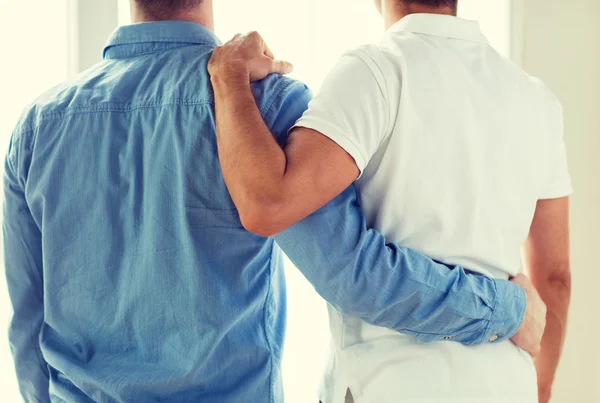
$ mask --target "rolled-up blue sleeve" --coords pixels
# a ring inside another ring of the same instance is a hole
[[[20,390],[25,401],[39,403],[50,402],[49,393],[49,376],[48,369],[40,348],[39,338],[44,319],[42,256],[42,240],[41,233],[32,216],[28,207],[24,192],[24,182],[18,172],[18,147],[12,142],[5,164],[4,177],[3,220],[4,263],[9,294],[14,313],[9,328],[9,339]]]
[[[350,187],[330,203],[307,218],[275,237],[278,244],[321,296],[342,314],[357,317],[371,324],[384,327],[410,335],[425,343],[447,339],[469,345],[503,341],[514,335],[522,322],[526,306],[526,297],[522,288],[507,281],[494,279],[468,271],[458,266],[449,267],[434,261],[421,253],[386,241],[382,234],[366,227],[364,215],[358,203],[354,187]],[[284,144],[289,129],[306,109],[310,98],[310,91],[301,83],[285,81],[269,103],[269,108],[262,111],[267,124],[280,143]]]
[[[290,259],[314,287],[318,293],[342,314],[357,317],[371,324],[384,327],[410,335],[424,342],[439,341],[449,337],[454,341],[469,345],[503,341],[515,334],[523,318],[526,300],[523,289],[505,280],[498,280],[466,271],[460,266],[449,267],[438,263],[418,252],[390,243],[377,231],[366,228],[365,219],[357,200],[355,189],[350,187],[326,206],[276,237],[277,242]]]

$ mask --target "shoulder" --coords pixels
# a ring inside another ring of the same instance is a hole
[[[562,111],[562,105],[558,98],[540,78],[530,74],[515,62],[505,57],[501,56],[507,73],[514,80],[520,91],[523,91],[523,95],[527,97],[529,102],[542,108],[542,112],[551,112]]]
[[[273,131],[277,138],[283,141],[288,131],[307,109],[308,105],[312,98],[312,92],[305,84],[297,80],[287,77],[273,74],[260,81],[253,83],[251,87],[259,110],[268,127]]]
[[[44,92],[34,100],[24,107],[18,120],[15,125],[11,135],[7,153],[7,158],[12,164],[17,158],[17,154],[21,154],[31,149],[36,138],[41,124],[51,120],[55,120],[62,115],[63,111],[67,108],[73,93],[76,92],[71,83],[67,82],[58,85]]]
[[[61,83],[43,93],[30,103],[24,107],[22,112],[13,132],[13,136],[17,137],[35,131],[39,123],[42,119],[49,118],[60,113],[70,102],[66,99],[70,97],[69,93],[76,92],[70,83]]]
[[[303,83],[295,79],[275,74],[273,74],[260,81],[252,83],[251,87],[258,106],[261,113],[264,117],[268,113],[270,109],[279,107],[283,103],[288,102],[304,102],[308,103],[312,97],[312,93],[308,87]]]
[[[357,58],[361,60],[365,63],[370,66],[377,66],[386,62],[387,52],[386,48],[381,45],[370,44],[366,44],[354,48],[345,52],[342,57],[347,56],[352,56]]]
[[[540,78],[533,76],[527,76],[530,82],[535,91],[535,94],[539,100],[540,104],[549,112],[560,112],[562,115],[562,104],[558,98]]]
[[[386,118],[391,121],[393,113],[398,107],[402,86],[401,68],[394,64],[396,62],[388,49],[381,45],[368,44],[357,47],[345,52],[330,73],[317,97],[332,97],[334,100],[339,97],[344,97],[344,102],[352,108],[364,109],[363,103],[367,100],[372,104],[376,101],[382,103],[391,115]]]
[[[385,79],[383,72],[387,63],[384,49],[377,45],[368,44],[360,46],[346,52],[342,56],[341,60],[347,59],[347,62],[351,67],[355,74],[374,75],[379,81]]]
[[[349,65],[355,82],[370,80],[372,76],[377,82],[386,100],[390,99],[395,92],[399,95],[402,76],[402,55],[395,49],[390,48],[384,41],[380,44],[374,44],[362,45],[344,53],[341,60],[347,59],[346,64]]]

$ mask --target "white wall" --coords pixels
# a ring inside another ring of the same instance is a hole
[[[2,56],[0,56],[0,104],[0,157],[3,162],[11,134],[25,105],[30,103],[42,92],[67,78],[67,0],[37,0],[33,2],[0,0],[0,38],[5,38],[2,44]],[[8,296],[3,265],[3,248],[0,248],[0,402],[20,402],[20,398],[7,336],[8,323],[12,317],[12,307]],[[0,163],[0,176],[4,165]],[[0,209],[2,204],[2,199],[0,195]]]
[[[585,403],[600,402],[600,344],[598,340],[600,333],[600,274],[598,254],[600,245],[600,0],[515,0],[514,12],[524,12],[515,21],[521,20],[523,24],[515,32],[522,31],[521,58],[523,67],[532,74],[541,78],[561,100],[564,106],[566,138],[571,173],[575,190],[571,206],[571,243],[573,282],[573,295],[566,347],[555,386],[553,403]]]
[[[110,34],[118,26],[118,4],[116,0],[102,2],[85,0],[68,0],[69,14],[69,75],[73,75],[90,67],[97,63],[101,60],[102,51]]]

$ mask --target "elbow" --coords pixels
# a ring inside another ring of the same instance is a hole
[[[240,214],[240,219],[243,227],[249,232],[259,236],[265,237],[269,237],[273,236],[277,234],[282,231],[278,231],[265,215],[261,214],[253,213]]]
[[[269,201],[262,199],[244,203],[244,207],[238,209],[242,226],[249,232],[262,237],[270,237],[276,235],[287,228],[280,218],[279,210],[277,201]]]
[[[565,264],[560,266],[560,268],[548,274],[547,282],[559,288],[566,289],[571,289],[571,273],[569,265]]]
[[[554,263],[549,270],[547,265],[543,266],[545,270],[532,273],[532,279],[534,286],[557,289],[571,289],[571,274],[569,262],[563,262],[561,263]]]

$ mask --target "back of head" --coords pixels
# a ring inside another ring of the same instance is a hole
[[[145,15],[147,19],[158,21],[177,19],[177,16],[187,13],[203,3],[204,0],[134,0],[135,4]]]
[[[422,6],[433,9],[440,8],[448,8],[452,10],[456,11],[457,7],[458,0],[400,0],[400,2],[408,6],[412,6],[413,5],[418,6]]]

